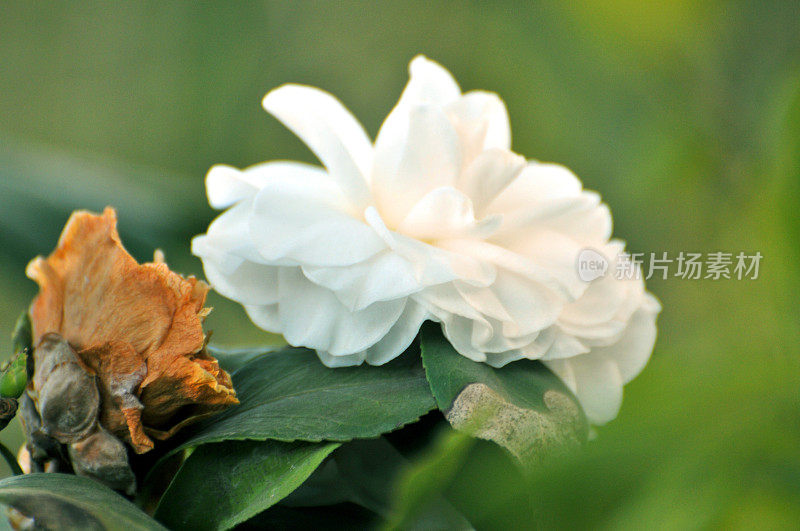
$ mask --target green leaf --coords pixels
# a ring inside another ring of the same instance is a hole
[[[16,457],[4,444],[0,443],[0,453],[14,475],[21,475],[24,473],[20,467]]]
[[[391,431],[416,420],[436,406],[419,359],[413,352],[382,366],[363,366],[332,369],[323,366],[313,351],[301,348],[286,348],[257,358],[234,373],[232,379],[241,403],[193,429],[179,449],[225,440],[264,439],[318,441],[325,440],[344,441],[356,438],[370,438]]]
[[[278,345],[253,348],[224,349],[210,344],[206,346],[206,351],[218,361],[221,368],[231,374],[255,359],[285,347],[285,345]]]
[[[108,488],[90,479],[78,476],[52,473],[43,473],[9,477],[0,481],[0,503],[10,506],[35,520],[38,529],[133,530],[164,530],[162,526],[126,499]]]
[[[428,380],[439,407],[453,427],[477,437],[493,441],[505,448],[526,465],[535,463],[554,450],[575,446],[587,438],[588,424],[576,399],[559,378],[538,362],[527,360],[516,361],[500,369],[472,361],[458,354],[442,334],[439,326],[424,326],[421,334],[422,358]]]
[[[476,441],[472,437],[460,432],[449,430],[440,435],[430,449],[411,466],[406,468],[396,485],[394,506],[389,516],[387,529],[435,529],[452,528],[452,526],[443,526],[442,518],[444,514],[437,507],[435,500],[442,500],[441,495],[457,473]],[[468,527],[460,526],[462,530]]]
[[[383,438],[368,440],[356,440],[345,444],[334,452],[331,459],[318,469],[311,478],[280,504],[296,507],[305,507],[346,502],[357,504],[387,519],[391,516],[393,502],[392,497],[398,480],[411,463]],[[429,509],[426,513],[428,523],[434,523],[429,517],[434,517],[437,524],[433,528],[466,529],[470,527],[469,522],[451,505],[437,493],[431,493],[427,500]]]
[[[209,530],[228,529],[267,509],[288,495],[307,479],[321,463],[340,444],[336,443],[319,443],[264,441],[228,441],[223,443],[204,445],[196,449],[183,465],[162,498],[156,511],[156,518],[172,529],[196,529]]]

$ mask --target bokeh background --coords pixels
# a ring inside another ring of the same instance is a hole
[[[657,347],[645,372],[626,388],[622,412],[580,456],[543,467],[530,479],[515,478],[490,456],[475,452],[436,485],[480,527],[569,526],[611,528],[794,528],[800,521],[800,322],[797,264],[800,257],[800,9],[798,2],[612,1],[588,2],[423,2],[4,2],[0,7],[0,348],[7,356],[12,323],[36,292],[23,270],[33,256],[50,253],[71,210],[118,207],[122,239],[137,259],[148,260],[161,247],[174,270],[202,275],[201,263],[190,255],[189,242],[215,215],[205,201],[203,175],[214,162],[244,166],[270,159],[315,160],[301,143],[259,107],[267,90],[286,82],[310,83],[336,94],[374,135],[407,81],[407,62],[421,52],[449,67],[464,89],[493,89],[505,99],[511,116],[515,150],[531,158],[565,163],[611,205],[617,234],[635,252],[761,252],[764,257],[758,280],[651,280],[647,285],[663,302]],[[253,327],[237,306],[214,296],[209,324],[219,345],[256,345],[280,340]],[[0,437],[9,446],[19,446],[19,428],[12,426]]]

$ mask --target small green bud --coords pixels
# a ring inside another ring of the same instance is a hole
[[[10,361],[4,364],[0,371],[0,398],[19,398],[24,390],[27,383],[27,357],[32,349],[32,329],[29,314],[26,308],[18,318],[12,334],[13,356]]]
[[[26,350],[19,353],[8,365],[0,375],[0,397],[7,398],[19,398],[25,389],[27,382],[27,373],[26,366],[28,351]]]

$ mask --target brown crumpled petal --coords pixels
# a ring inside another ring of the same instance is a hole
[[[118,438],[128,441],[140,452],[153,447],[153,443],[145,434],[141,419],[143,405],[137,396],[137,390],[147,374],[147,367],[145,361],[133,348],[130,344],[121,342],[111,342],[81,350],[79,356],[97,375],[104,408],[100,410],[100,422]],[[113,407],[104,406],[110,403]]]
[[[107,207],[101,216],[77,211],[70,218],[53,253],[46,259],[38,257],[27,266],[27,275],[39,284],[40,291],[31,308],[34,345],[48,332],[59,333],[77,351],[82,361],[96,373],[102,397],[101,425],[130,444],[141,454],[154,447],[150,437],[166,438],[188,423],[237,403],[229,376],[203,351],[205,339],[201,323],[207,312],[203,306],[209,287],[193,277],[185,278],[173,272],[163,263],[138,264],[122,246],[116,227],[116,212]]]

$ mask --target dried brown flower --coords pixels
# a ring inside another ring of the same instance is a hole
[[[205,337],[201,324],[208,310],[203,307],[209,286],[193,277],[185,278],[173,272],[161,261],[141,265],[122,247],[116,227],[116,212],[107,207],[101,215],[75,211],[70,218],[53,253],[47,258],[38,257],[28,265],[27,275],[39,284],[40,290],[31,307],[34,346],[54,333],[63,338],[76,353],[82,369],[96,381],[100,399],[99,421],[102,427],[142,454],[154,447],[153,439],[165,439],[187,424],[237,403],[229,375],[204,351]],[[35,397],[46,375],[42,373],[29,384],[29,394]]]

